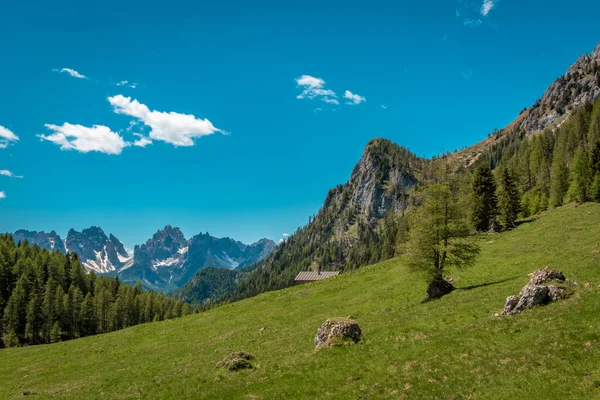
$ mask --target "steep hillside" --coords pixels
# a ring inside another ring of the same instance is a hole
[[[527,136],[542,131],[547,128],[554,130],[560,127],[568,117],[572,115],[588,102],[593,103],[600,98],[600,42],[597,46],[589,55],[584,54],[572,65],[568,69],[565,74],[557,79],[550,85],[541,98],[528,108],[524,109],[514,121],[502,130],[493,133],[486,139],[454,154],[452,158],[457,160],[460,164],[469,166],[474,164],[482,154],[489,152],[492,147],[497,147],[510,140],[510,138]]]
[[[397,221],[409,206],[411,194],[423,173],[423,167],[428,161],[420,159],[406,149],[384,139],[375,139],[368,143],[360,160],[353,170],[348,182],[329,191],[322,207],[306,226],[300,228],[261,263],[242,269],[235,292],[226,296],[226,300],[235,300],[251,296],[265,291],[279,289],[291,285],[298,272],[315,268],[326,270],[350,270],[393,257],[397,233]]]
[[[350,398],[475,399],[588,399],[600,397],[600,321],[597,314],[600,301],[600,237],[596,228],[600,225],[600,204],[561,207],[541,215],[537,220],[523,222],[515,231],[480,237],[482,252],[474,268],[453,274],[458,290],[439,300],[422,303],[426,284],[395,259],[320,282],[272,292],[180,319],[143,325],[108,334],[49,345],[0,350],[0,398],[21,399],[24,393],[34,398],[198,399],[202,398],[257,399],[346,399]],[[546,265],[563,270],[566,277],[581,283],[572,298],[511,317],[495,317],[509,295],[516,294],[529,279],[527,274]],[[363,330],[363,341],[357,345],[315,351],[313,341],[317,329],[326,318],[354,316]],[[246,350],[256,356],[253,370],[229,372],[214,365],[232,351]]]

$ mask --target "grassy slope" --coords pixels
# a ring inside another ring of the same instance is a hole
[[[0,398],[20,398],[25,390],[36,394],[31,398],[117,399],[280,398],[415,398],[430,399],[600,398],[600,231],[600,205],[567,206],[548,213],[514,231],[482,238],[482,254],[475,268],[456,274],[458,290],[441,300],[420,304],[426,286],[395,259],[326,281],[269,293],[182,319],[139,326],[113,333],[57,344],[0,351]],[[580,288],[573,298],[512,317],[491,317],[502,308],[506,297],[517,293],[528,280],[527,273],[546,265],[563,270],[567,278],[594,283],[594,289]],[[360,345],[314,351],[313,336],[325,318],[354,315],[363,329],[365,339]],[[234,350],[246,350],[256,355],[256,369],[234,373],[216,369],[215,363]]]

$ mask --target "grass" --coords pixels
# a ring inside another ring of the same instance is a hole
[[[551,211],[511,232],[481,237],[482,254],[474,268],[453,274],[458,290],[440,300],[423,303],[425,284],[395,259],[327,280],[273,292],[181,319],[143,325],[116,332],[57,344],[0,350],[0,398],[137,399],[352,399],[356,398],[407,399],[587,399],[600,398],[600,231],[600,205],[589,204],[577,207],[569,206]],[[581,284],[572,298],[511,317],[493,317],[502,307],[507,296],[518,293],[528,280],[527,274],[547,265],[560,270]],[[313,338],[319,326],[328,318],[354,316],[365,334],[360,345],[314,350]],[[234,372],[216,368],[215,364],[233,351],[243,350],[255,355],[254,369]],[[593,282],[592,288],[584,288],[585,282]]]

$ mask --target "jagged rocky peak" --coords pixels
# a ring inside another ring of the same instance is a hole
[[[25,240],[31,245],[36,244],[43,248],[51,251],[55,250],[62,253],[66,253],[64,245],[62,240],[58,234],[53,230],[51,232],[47,233],[43,231],[37,232],[38,231],[18,230],[13,234],[13,238],[16,244]]]
[[[163,260],[171,257],[178,252],[181,248],[185,246],[187,242],[180,228],[174,227],[168,225],[163,229],[157,231],[146,243],[139,246],[136,245],[134,249],[134,257],[143,261],[152,262],[152,260]]]
[[[113,247],[116,251],[119,254],[125,257],[128,257],[129,255],[126,250],[122,242],[111,233],[109,236],[109,240]]]
[[[532,106],[516,124],[517,129],[529,134],[542,130],[561,121],[588,101],[593,102],[600,97],[600,42],[592,53],[580,56],[578,60],[568,68],[565,74],[552,83],[541,98]]]
[[[407,207],[407,190],[417,183],[416,171],[419,165],[419,159],[407,149],[397,145],[386,139],[377,138],[368,143],[359,162],[354,169],[348,184],[351,189],[353,202],[363,214],[380,219],[391,210],[399,211]]]
[[[65,244],[66,249],[70,252],[76,252],[85,268],[89,271],[92,270],[99,273],[107,273],[123,267],[131,262],[131,260],[124,247],[122,242],[111,234],[109,238],[100,227],[94,226],[78,232],[73,229],[69,230]]]

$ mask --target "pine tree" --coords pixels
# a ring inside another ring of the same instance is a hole
[[[42,311],[45,318],[45,323],[43,327],[43,331],[42,336],[45,342],[49,342],[50,338],[50,332],[54,323],[57,319],[56,310],[56,301],[55,299],[57,283],[51,276],[46,283],[44,290],[44,295],[42,307]]]
[[[471,220],[473,224],[478,231],[482,231],[495,230],[497,223],[498,207],[496,191],[496,184],[489,165],[485,164],[480,164],[477,168],[473,176],[473,195],[472,204],[473,208],[472,213]]]
[[[26,329],[25,333],[27,340],[30,344],[37,344],[43,342],[42,334],[45,321],[42,306],[42,301],[38,294],[34,292],[31,297],[27,306],[26,321]]]
[[[28,301],[28,294],[29,282],[26,276],[22,275],[19,279],[16,286],[11,295],[4,311],[3,322],[3,326],[6,336],[4,341],[7,346],[15,346],[23,343],[25,335],[27,309]]]
[[[444,275],[450,267],[461,268],[467,267],[473,264],[479,249],[471,237],[465,211],[456,195],[448,185],[435,183],[423,190],[424,203],[412,214],[410,226],[409,237],[404,256],[406,263],[410,268],[423,274],[429,284],[428,293],[429,298],[442,296],[452,290],[452,286],[444,280]]]
[[[62,339],[62,334],[59,322],[55,321],[52,326],[50,333],[50,343],[56,343],[61,341]]]
[[[551,174],[550,197],[549,203],[553,207],[557,207],[562,206],[569,187],[569,173],[566,162],[565,155],[565,150],[563,146],[559,145],[556,148],[554,153]]]
[[[513,229],[516,225],[516,221],[520,212],[520,197],[515,180],[509,170],[503,167],[500,172],[499,205],[504,225],[506,229]]]
[[[571,201],[575,201],[579,203],[582,203],[588,200],[588,189],[589,181],[588,177],[589,173],[587,156],[583,150],[580,147],[576,152],[571,164],[570,173],[570,181],[571,181],[568,192],[568,196]]]

